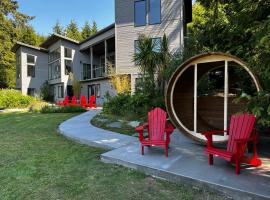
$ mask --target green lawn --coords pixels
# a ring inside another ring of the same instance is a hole
[[[154,179],[139,172],[121,167],[102,163],[99,159],[100,154],[104,152],[104,150],[81,145],[66,139],[57,133],[57,125],[66,119],[70,118],[73,114],[43,114],[21,113],[11,113],[7,114],[0,114],[0,200],[11,199],[70,199],[74,200],[79,199],[153,199],[224,199],[222,197],[204,190],[198,190],[186,185],[178,185],[159,180]]]

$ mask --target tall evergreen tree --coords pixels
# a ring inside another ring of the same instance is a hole
[[[90,25],[88,21],[86,21],[83,28],[82,27],[82,32],[81,33],[82,39],[85,39],[92,35],[92,30]]]
[[[67,27],[65,31],[66,32],[66,36],[69,38],[79,41],[83,40],[82,39],[80,31],[79,31],[77,23],[73,20],[72,19],[70,23]]]
[[[93,34],[97,33],[98,30],[96,21],[93,21],[92,29],[91,30],[91,34]]]
[[[17,38],[18,28],[26,24],[30,20],[34,18],[18,12],[18,5],[17,1],[9,0],[0,0],[0,27],[4,27],[0,29],[0,84],[0,88],[11,87],[15,87],[15,58],[14,53],[12,53],[11,49],[15,42]]]
[[[64,33],[63,28],[62,28],[60,23],[58,19],[56,23],[53,27],[53,33],[59,34],[60,35],[64,35]]]

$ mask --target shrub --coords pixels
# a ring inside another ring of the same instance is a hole
[[[43,107],[42,108],[40,112],[43,113],[72,113],[85,112],[86,110],[86,109],[80,106],[62,106],[64,107],[57,106],[53,106],[47,105]]]
[[[40,112],[43,107],[48,106],[50,105],[46,102],[42,101],[36,101],[31,103],[30,103],[29,107],[29,111],[32,112]]]
[[[20,91],[9,89],[1,89],[0,92],[0,108],[24,108],[28,107],[31,103],[36,101],[36,99],[34,97],[22,95]]]
[[[54,98],[53,100],[53,96],[50,91],[50,86],[48,81],[46,80],[42,85],[40,89],[41,95],[40,95],[42,99],[49,102],[53,102]]]

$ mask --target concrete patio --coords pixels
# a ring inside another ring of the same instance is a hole
[[[260,168],[244,167],[239,176],[235,175],[234,171],[234,167],[222,159],[218,158],[214,158],[214,166],[208,166],[207,156],[203,152],[203,146],[197,144],[177,131],[173,132],[171,147],[169,151],[169,157],[166,158],[163,149],[156,147],[146,148],[144,157],[140,153],[140,146],[137,138],[123,135],[104,130],[91,126],[89,122],[92,117],[100,111],[93,110],[66,121],[59,126],[61,133],[72,139],[91,146],[105,147],[112,150],[101,155],[101,159],[103,162],[116,164],[139,170],[149,175],[165,179],[172,182],[181,183],[185,183],[200,187],[205,187],[220,191],[230,198],[237,199],[270,199],[270,159],[262,156],[263,164]]]

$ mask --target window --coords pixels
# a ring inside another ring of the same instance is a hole
[[[63,85],[59,86],[58,87],[58,98],[63,98],[64,96],[64,89]]]
[[[21,78],[21,55],[17,55],[16,60],[16,75],[17,79]]]
[[[35,94],[35,88],[28,88],[27,91],[27,95],[32,96],[36,95]]]
[[[72,72],[72,61],[70,60],[65,60],[65,75],[69,75],[70,72]]]
[[[35,64],[35,56],[27,54],[27,63],[30,64]]]
[[[154,45],[154,47],[153,51],[158,53],[159,52],[161,51],[161,38],[152,38],[152,41]]]
[[[35,66],[33,65],[27,65],[27,76],[29,77],[33,77],[34,79],[35,75]]]
[[[88,85],[88,96],[93,96],[100,97],[100,84],[95,84],[91,85]]]
[[[149,6],[149,24],[157,24],[161,23],[161,0],[149,0],[150,5]]]
[[[35,77],[35,56],[27,54],[27,76],[30,77]]]
[[[65,48],[64,51],[64,57],[67,58],[72,58],[72,50],[68,48]]]
[[[60,54],[61,56],[60,49],[61,48],[58,48],[49,53],[49,63],[53,62],[59,59],[60,59]]]
[[[134,43],[134,54],[136,54],[140,53],[139,45],[139,41],[137,40],[135,40]],[[140,64],[136,61],[135,60],[135,65],[139,65]]]
[[[135,1],[134,4],[135,4],[134,7],[134,22],[135,26],[142,26],[146,25],[146,0],[143,0],[139,1]]]
[[[61,72],[60,68],[61,70],[60,60],[58,60],[50,64],[49,65],[49,80],[51,80],[56,79],[61,77]]]
[[[89,64],[84,63],[83,66],[83,80],[91,79],[91,65]]]

